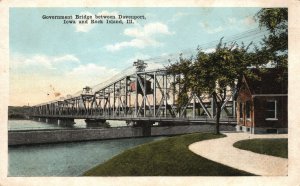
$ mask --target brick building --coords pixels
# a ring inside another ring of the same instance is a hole
[[[237,99],[237,131],[241,131],[253,133],[287,133],[288,123],[288,111],[287,104],[288,106],[287,78],[283,81],[278,81],[278,73],[281,73],[276,69],[269,69],[269,72],[261,74],[257,70],[253,69],[253,70],[262,80],[254,80],[245,76],[243,77],[242,82],[239,93]]]

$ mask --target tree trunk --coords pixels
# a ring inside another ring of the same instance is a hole
[[[222,103],[218,102],[217,96],[215,92],[212,94],[215,102],[216,108],[216,123],[215,134],[220,134],[220,122],[219,124],[221,112]]]
[[[216,127],[215,132],[216,134],[220,134],[220,125],[219,120],[220,122],[221,109],[217,103],[216,114]]]

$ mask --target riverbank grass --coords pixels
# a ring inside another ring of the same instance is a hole
[[[234,147],[245,150],[251,151],[256,153],[269,155],[278,157],[287,158],[288,158],[288,139],[284,138],[279,138],[281,139],[255,139],[245,140],[239,141],[233,144]]]
[[[103,164],[99,165],[84,173],[84,176],[241,176],[252,175],[249,173],[231,168],[204,158],[191,152],[187,147],[191,144],[198,141],[211,139],[225,137],[225,135],[216,135],[208,133],[195,133],[192,134],[177,136],[146,144],[127,150],[111,159]]]

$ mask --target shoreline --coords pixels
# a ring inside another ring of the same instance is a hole
[[[215,128],[215,125],[205,124],[199,125],[193,125],[171,126],[156,126],[148,128],[140,127],[134,127],[126,126],[122,127],[100,128],[83,128],[55,129],[37,130],[19,131],[8,131],[8,146],[21,145],[41,144],[54,143],[72,142],[79,141],[90,141],[95,140],[114,139],[129,138],[146,137],[165,136],[169,136],[199,132],[214,132]],[[221,125],[220,129],[223,131],[235,131],[235,127],[230,125]]]

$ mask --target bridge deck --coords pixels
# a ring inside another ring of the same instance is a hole
[[[215,119],[214,118],[204,117],[180,117],[182,118],[174,117],[144,117],[124,116],[105,116],[89,115],[32,115],[32,117],[47,118],[64,119],[62,118],[75,119],[83,119],[104,120],[113,120],[134,121],[143,121],[164,122],[170,122],[195,123],[215,123]],[[231,117],[227,117],[225,118],[220,118],[220,123],[227,124],[225,123],[232,124],[236,124],[236,118]]]

